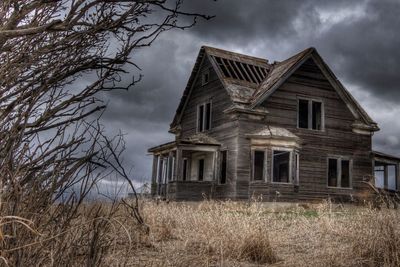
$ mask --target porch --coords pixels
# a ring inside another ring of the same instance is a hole
[[[178,142],[171,142],[149,149],[149,152],[153,154],[153,158],[152,195],[164,198],[169,198],[177,200],[182,199],[200,199],[211,196],[220,175],[221,165],[219,153],[220,151],[220,144],[214,140],[197,138],[196,139],[184,140]]]
[[[373,166],[375,182],[375,188],[383,189],[394,192],[400,190],[400,158],[390,155],[375,151],[372,152],[373,160]]]

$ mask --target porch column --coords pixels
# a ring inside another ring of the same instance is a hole
[[[215,151],[213,154],[213,171],[214,175],[213,180],[216,182],[218,182],[219,174],[219,170],[220,166],[219,161],[219,151]]]
[[[155,196],[157,193],[157,180],[159,168],[159,156],[154,154],[153,157],[152,175],[152,177],[150,187],[150,192],[152,196]]]
[[[182,150],[181,148],[177,148],[176,153],[176,157],[174,169],[174,180],[179,181],[183,180],[182,179],[182,172],[181,174],[182,166]]]
[[[153,155],[153,159],[152,172],[152,178],[151,183],[154,184],[156,183],[158,170],[158,164],[159,156],[157,155]]]

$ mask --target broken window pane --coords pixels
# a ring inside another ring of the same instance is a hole
[[[338,175],[337,170],[337,159],[329,159],[328,168],[328,186],[335,187],[337,187],[337,179]]]
[[[290,152],[288,151],[274,151],[273,154],[273,182],[277,182],[288,183],[289,181],[289,170]]]
[[[312,129],[317,130],[321,130],[322,128],[322,103],[320,102],[314,102],[313,100],[312,105]]]
[[[301,128],[308,128],[308,100],[299,99],[298,110],[298,127]]]
[[[264,151],[254,151],[253,168],[253,179],[256,180],[263,180],[264,166]]]
[[[341,187],[347,188],[351,187],[350,182],[350,164],[349,160],[341,160],[341,175],[342,173],[341,182]]]
[[[388,189],[392,190],[396,190],[396,171],[397,173],[396,166],[394,165],[387,165],[388,184]]]

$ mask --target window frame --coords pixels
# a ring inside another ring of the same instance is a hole
[[[292,184],[296,184],[294,183],[293,174],[293,153],[294,153],[293,149],[283,148],[278,147],[274,147],[271,151],[271,183],[274,184],[287,184],[285,185]],[[288,182],[275,182],[274,179],[274,151],[290,152],[289,153],[289,165]]]
[[[212,122],[213,114],[212,116],[213,111],[212,113],[213,106],[211,98],[210,100],[203,102],[197,105],[196,112],[196,132],[198,133],[202,133],[210,131],[213,127]],[[210,108],[209,125],[210,123],[209,129],[205,129],[206,123],[207,108],[207,104],[210,104]],[[202,117],[203,119],[201,123],[202,125],[202,131],[200,131],[200,110],[202,106],[203,108],[203,113]]]
[[[297,107],[296,112],[297,120],[296,125],[297,129],[309,130],[319,132],[325,132],[325,107],[324,102],[322,99],[318,98],[312,98],[300,96],[297,96]],[[299,104],[300,100],[303,100],[308,102],[308,126],[309,127],[305,128],[300,127]],[[313,102],[316,102],[321,103],[321,128],[320,130],[312,128],[313,120],[312,122],[313,114]]]
[[[251,149],[251,181],[254,182],[266,182],[267,180],[267,150],[262,148],[255,148]],[[264,154],[263,166],[262,171],[263,171],[262,175],[262,179],[254,179],[255,170],[254,165],[255,161],[255,152],[263,152]]]
[[[335,189],[339,189],[352,190],[353,188],[353,159],[349,156],[328,155],[326,162],[326,187],[328,188]],[[337,162],[337,186],[329,186],[329,160],[334,158]],[[349,187],[343,187],[341,186],[342,174],[342,160],[349,161]]]

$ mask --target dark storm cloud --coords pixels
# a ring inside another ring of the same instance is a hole
[[[374,138],[374,148],[400,155],[400,122],[397,118],[400,113],[400,109],[396,104],[400,99],[400,49],[400,36],[398,32],[400,28],[400,1],[299,1],[293,0],[281,1],[233,0],[215,1],[193,0],[184,2],[183,9],[216,16],[212,21],[200,21],[196,27],[188,30],[167,32],[158,39],[154,45],[133,54],[133,60],[142,68],[143,80],[128,92],[115,92],[108,94],[109,108],[104,117],[104,123],[113,130],[120,129],[126,134],[125,138],[127,142],[126,164],[134,167],[134,176],[136,180],[150,177],[151,157],[146,155],[147,148],[174,139],[167,132],[201,44],[209,45],[276,60],[281,60],[309,46],[315,46],[340,79],[367,111],[379,124],[382,130]],[[132,73],[138,73],[132,69]]]

